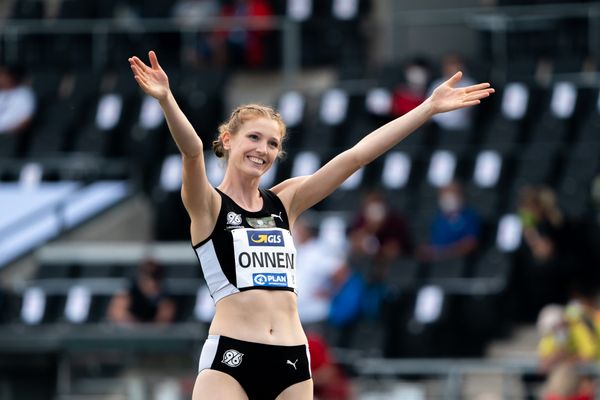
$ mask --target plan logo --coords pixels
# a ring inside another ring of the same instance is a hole
[[[262,273],[260,274],[253,274],[253,281],[255,286],[274,287],[287,287],[287,275],[283,274],[269,273]]]
[[[285,243],[284,242],[283,233],[279,231],[269,231],[253,230],[247,232],[249,244],[251,246],[271,246],[284,247]]]

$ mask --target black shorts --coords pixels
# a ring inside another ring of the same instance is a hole
[[[311,379],[310,366],[310,358],[307,345],[285,346],[248,342],[217,335],[209,335],[204,344],[199,361],[199,372],[205,369],[210,369],[223,372],[233,377],[243,388],[250,400],[266,400],[275,399],[280,393],[291,385]]]

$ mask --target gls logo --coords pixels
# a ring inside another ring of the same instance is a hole
[[[284,247],[284,241],[282,232],[276,231],[269,231],[253,230],[247,232],[249,244],[252,246],[273,246]]]
[[[284,274],[266,273],[261,274],[253,274],[253,280],[255,285],[260,286],[282,286],[287,287],[287,276]]]

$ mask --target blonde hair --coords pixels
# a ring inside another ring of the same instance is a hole
[[[286,129],[285,124],[280,114],[271,107],[258,104],[247,104],[238,107],[232,112],[228,120],[219,126],[218,130],[219,132],[217,139],[212,142],[212,147],[216,157],[228,159],[228,151],[224,149],[222,137],[227,132],[233,135],[237,134],[242,125],[247,121],[252,119],[263,118],[274,120],[279,125],[282,143],[286,136]],[[284,158],[285,152],[281,148],[277,158]]]

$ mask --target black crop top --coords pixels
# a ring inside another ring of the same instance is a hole
[[[220,210],[215,227],[209,237],[193,246],[201,266],[209,291],[215,302],[226,296],[246,290],[255,289],[287,290],[296,292],[296,251],[289,228],[288,216],[280,199],[271,190],[259,189],[263,202],[262,210],[255,212],[246,211],[238,205],[228,196],[217,189],[222,199]]]

